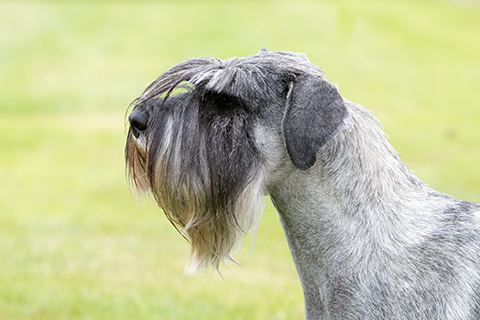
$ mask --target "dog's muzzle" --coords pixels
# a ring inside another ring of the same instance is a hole
[[[140,135],[144,133],[147,128],[148,119],[148,115],[145,111],[135,110],[130,114],[129,119],[130,124],[132,133],[137,140],[140,136]]]

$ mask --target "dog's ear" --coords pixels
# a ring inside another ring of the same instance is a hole
[[[286,107],[282,124],[282,131],[287,150],[294,165],[301,170],[306,170],[313,166],[316,160],[316,153],[328,140],[332,138],[338,133],[348,128],[350,115],[347,110],[343,100],[336,88],[328,82],[320,78],[303,76],[297,76],[294,80],[289,82],[289,88],[286,100]]]

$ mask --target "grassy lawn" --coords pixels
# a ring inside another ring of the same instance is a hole
[[[0,1],[0,228],[0,319],[303,319],[303,300],[301,288],[276,214],[268,202],[253,251],[247,244],[237,257],[242,266],[228,265],[222,270],[224,280],[216,273],[186,276],[182,273],[190,249],[151,200],[139,200],[126,184],[123,155],[126,111],[129,104],[147,84],[168,67],[190,57],[212,55],[223,58],[257,53],[263,45],[271,49],[306,52],[313,62],[322,67],[344,96],[369,108],[381,120],[393,144],[407,164],[425,181],[437,189],[467,200],[480,202],[480,40],[480,6],[458,2],[423,0],[263,1]]]

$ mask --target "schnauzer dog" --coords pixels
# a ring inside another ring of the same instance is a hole
[[[310,62],[305,55],[262,49],[257,55],[221,60],[212,58],[187,60],[171,68],[150,84],[136,101],[129,117],[130,126],[126,147],[127,170],[132,183],[139,193],[151,193],[172,224],[192,244],[187,273],[204,268],[218,268],[222,261],[230,260],[247,232],[255,229],[262,212],[264,195],[270,195],[279,215],[304,292],[306,319],[480,319],[480,205],[459,200],[431,189],[409,170],[389,143],[378,121],[364,108],[343,98],[318,67]]]

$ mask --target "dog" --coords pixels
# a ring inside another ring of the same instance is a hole
[[[174,66],[154,80],[133,103],[126,146],[126,166],[131,183],[140,194],[151,194],[174,226],[192,245],[186,272],[193,273],[206,268],[218,269],[222,262],[232,260],[246,233],[255,229],[261,217],[264,196],[269,195],[278,212],[303,289],[306,319],[480,319],[480,205],[460,200],[433,190],[410,171],[389,143],[378,121],[365,108],[342,97],[317,66],[303,54],[262,50],[258,54],[225,60],[193,58]]]

